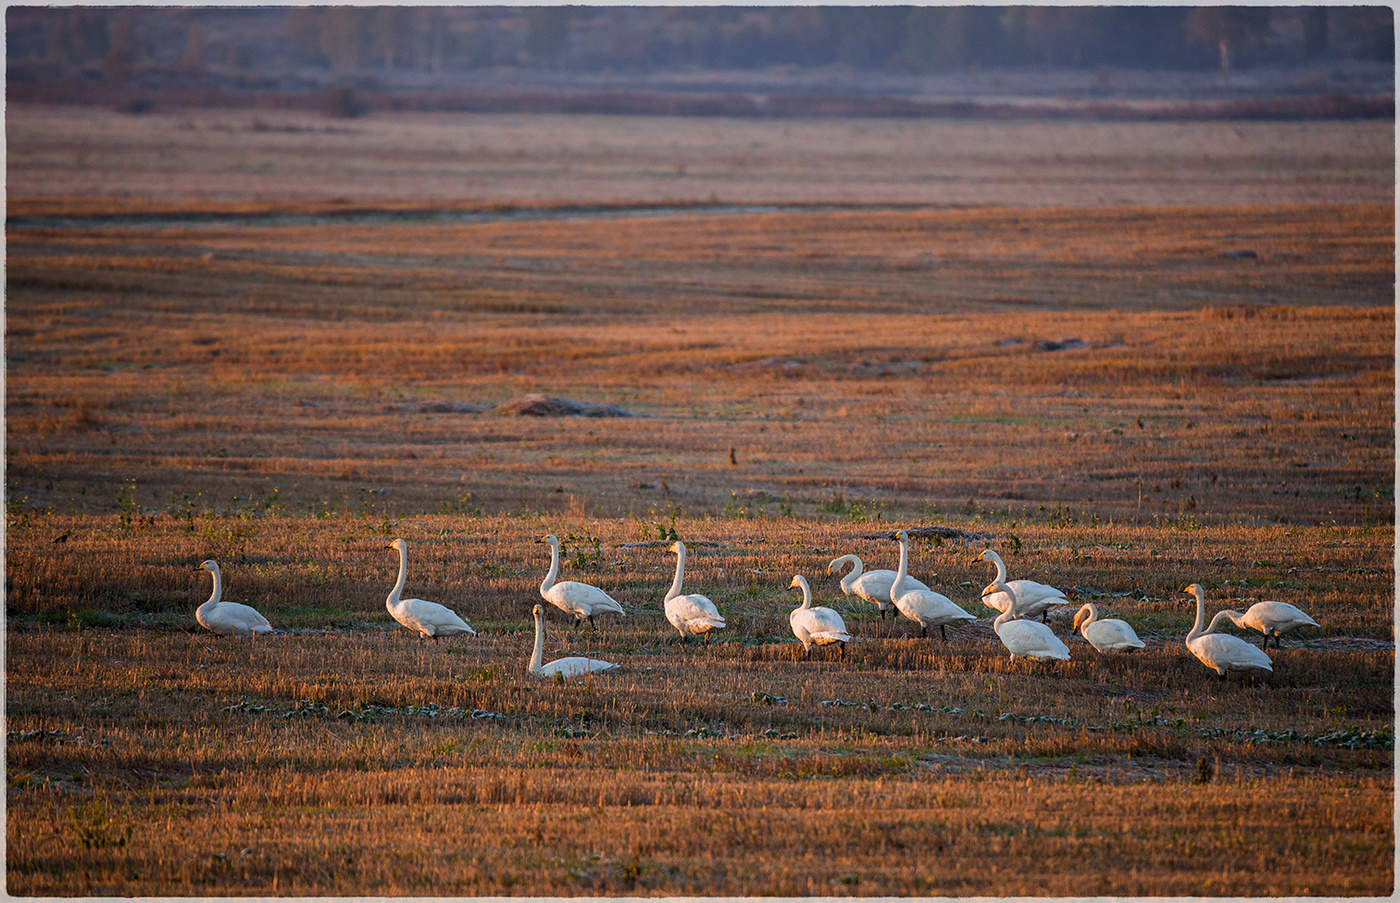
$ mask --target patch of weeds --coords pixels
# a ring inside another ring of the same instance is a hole
[[[131,823],[121,824],[106,797],[96,797],[76,807],[71,807],[68,812],[69,822],[76,836],[85,848],[91,850],[124,847],[131,838],[133,831]]]
[[[578,568],[601,564],[603,556],[599,537],[592,535],[583,535],[570,533],[560,538],[561,556],[568,556],[569,563]]]
[[[80,629],[86,627],[90,628],[97,627],[106,628],[118,626],[121,622],[120,618],[108,612],[86,608],[68,611],[67,622],[69,626]]]
[[[876,501],[848,500],[842,492],[837,492],[829,498],[817,503],[817,508],[820,512],[843,518],[849,522],[857,523],[880,522],[884,519],[884,505]]]

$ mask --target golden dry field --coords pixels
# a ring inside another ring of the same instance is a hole
[[[1386,896],[1394,889],[1394,127],[1389,123],[1126,124],[403,115],[347,121],[248,111],[149,115],[18,107],[7,109],[6,464],[7,891],[22,895]],[[1185,650],[1193,581],[1206,587],[1208,612],[1275,598],[1303,607],[1323,626],[1284,638],[1268,679],[1216,678]],[[893,568],[898,527],[942,527],[914,539],[909,570],[979,618],[931,641],[842,595],[826,563],[845,551]],[[532,606],[549,560],[542,533],[563,539],[563,576],[607,588],[629,612],[577,630],[550,609],[545,658],[584,653],[620,664],[619,672],[563,684],[527,678]],[[986,546],[1000,550],[1013,573],[1060,586],[1076,604],[1049,617],[1070,662],[1010,661],[979,598]],[[420,643],[382,605],[397,573],[393,537],[409,541],[408,594],[447,603],[480,635]],[[690,545],[685,588],[710,596],[729,621],[710,647],[680,643],[661,613],[677,535]],[[786,621],[800,572],[855,635],[844,660],[825,649],[805,661]],[[250,641],[207,634],[192,619],[210,589],[203,558],[221,562],[228,598],[255,606],[284,632]],[[1080,601],[1132,623],[1148,648],[1106,658],[1069,630]],[[524,416],[512,404],[532,392],[621,407],[627,416]]]

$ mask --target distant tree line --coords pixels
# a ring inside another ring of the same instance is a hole
[[[179,8],[11,7],[6,15],[9,63],[40,61],[54,67],[101,67],[109,76],[148,66],[168,66],[189,74],[205,68],[312,68],[344,73],[458,71],[497,66],[519,66],[583,72],[830,66],[905,73],[1000,67],[1218,69],[1345,58],[1394,61],[1392,11],[1387,7],[1033,7],[856,7],[372,7],[320,7]]]

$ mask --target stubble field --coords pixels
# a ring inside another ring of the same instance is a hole
[[[230,113],[131,117],[21,108],[7,112],[6,482],[7,890],[21,894],[1388,895],[1393,885],[1394,158],[1389,124],[1156,126],[683,121],[540,117],[383,117],[350,124]],[[1012,568],[1134,623],[1147,649],[1105,659],[1052,616],[1073,657],[1065,664],[1009,662],[976,595],[991,573],[975,556],[990,545]],[[1276,597],[1306,608],[1323,627],[1285,641],[1267,681],[1217,680],[1185,651],[1192,581],[1207,587],[1208,612]],[[890,529],[942,525],[946,538],[915,540],[910,570],[980,618],[930,642],[841,596],[825,564],[851,550],[873,567],[894,566]],[[578,631],[550,615],[545,657],[586,652],[623,665],[620,673],[560,686],[524,675],[547,531],[565,540],[564,575],[606,587],[630,613]],[[661,613],[673,533],[691,544],[686,588],[711,596],[730,621],[709,649],[678,646]],[[395,535],[410,542],[408,593],[453,606],[481,635],[423,645],[387,617]],[[801,572],[857,635],[847,658],[802,659],[786,623]],[[208,635],[193,624],[211,556],[222,563],[229,598],[254,605],[288,633],[251,642]],[[618,406],[633,417],[521,417],[508,404],[532,392]]]

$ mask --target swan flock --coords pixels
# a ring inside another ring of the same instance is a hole
[[[1188,652],[1223,679],[1230,673],[1270,674],[1273,663],[1264,651],[1271,637],[1277,647],[1282,634],[1318,623],[1296,606],[1275,600],[1256,603],[1243,613],[1224,608],[1206,622],[1204,588],[1193,582],[1182,591],[1196,601],[1195,621],[1184,639]],[[874,605],[881,622],[887,613],[919,624],[919,638],[927,638],[933,626],[947,643],[947,627],[975,623],[979,618],[909,574],[909,533],[899,529],[892,534],[899,547],[897,570],[866,570],[859,556],[847,553],[829,561],[827,575],[839,576],[840,593]],[[1011,580],[1005,563],[995,550],[985,549],[976,560],[991,563],[997,572],[980,594],[980,602],[997,613],[990,627],[1012,658],[1069,661],[1070,649],[1048,624],[1049,612],[1070,604],[1063,591],[1027,578]],[[399,553],[398,575],[384,606],[393,619],[425,640],[478,635],[464,617],[441,603],[403,596],[408,570],[408,543],[397,537],[387,547]],[[673,579],[660,604],[665,618],[684,642],[701,635],[708,648],[712,634],[729,626],[715,602],[701,593],[682,591],[687,559],[686,544],[676,539],[667,549],[676,559]],[[550,533],[536,541],[550,547],[550,564],[538,590],[542,598],[579,624],[586,620],[596,633],[595,614],[627,615],[621,604],[604,590],[584,582],[558,579],[561,567],[560,540]],[[800,591],[803,602],[789,613],[789,627],[809,659],[814,647],[834,646],[843,660],[854,637],[838,611],[814,603],[813,589],[802,574],[795,574],[787,588]],[[253,637],[277,632],[263,615],[248,605],[223,600],[223,574],[212,558],[198,566],[213,576],[211,597],[195,610],[197,623],[219,635]],[[1101,655],[1132,653],[1147,646],[1126,620],[1100,617],[1096,604],[1084,603],[1073,616],[1072,631]],[[525,669],[530,676],[561,680],[618,670],[618,665],[588,656],[568,656],[544,663],[543,605],[533,605],[534,647]],[[1221,629],[1226,624],[1263,634],[1260,648]]]

